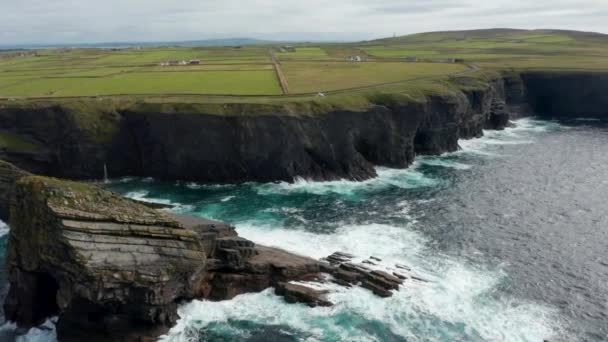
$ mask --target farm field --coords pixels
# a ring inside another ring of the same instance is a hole
[[[203,48],[175,47],[113,49],[51,49],[8,51],[0,51],[0,98],[30,98],[128,95],[155,96],[233,96],[232,101],[238,101],[238,97],[247,95],[244,101],[251,101],[252,96],[269,96],[273,99],[288,95],[306,98],[318,93],[346,92],[398,84],[404,92],[416,91],[416,85],[423,84],[432,88],[451,77],[465,74],[469,77],[510,69],[608,70],[608,39],[606,35],[578,32],[539,30],[533,31],[498,29],[474,31],[425,33],[349,44],[293,44],[294,50],[289,52],[278,44],[237,47],[209,47]],[[169,61],[183,62],[187,65],[166,65]],[[405,61],[404,57],[415,57],[417,62]],[[355,56],[362,61],[351,61]],[[454,60],[458,63],[445,63]]]
[[[282,68],[289,82],[290,90],[295,93],[310,93],[318,91],[326,92],[352,88],[371,86],[380,83],[377,81],[382,79],[382,83],[388,83],[443,76],[466,71],[467,67],[461,64],[427,63],[381,62],[370,62],[358,63],[336,62],[313,63],[309,62],[282,62]]]
[[[328,57],[327,52],[323,49],[319,47],[303,47],[301,48],[297,48],[295,52],[280,52],[276,53],[277,57],[285,59],[301,59],[324,58]]]
[[[0,91],[6,96],[17,96],[42,97],[53,96],[57,97],[68,96],[130,95],[141,94],[159,95],[166,94],[223,94],[246,95],[278,95],[282,92],[272,70],[261,70],[259,71],[217,71],[195,72],[139,72],[125,73],[107,77],[59,77],[31,79],[13,84],[7,87],[0,87]]]

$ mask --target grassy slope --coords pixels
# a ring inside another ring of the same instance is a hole
[[[447,57],[462,58],[469,62],[485,68],[494,69],[514,68],[519,69],[567,69],[608,70],[608,36],[597,34],[581,32],[541,30],[531,31],[500,29],[494,30],[439,32],[384,39],[362,43],[359,47],[371,55],[381,58],[395,58],[409,56],[416,56],[423,59],[428,58],[442,58]]]

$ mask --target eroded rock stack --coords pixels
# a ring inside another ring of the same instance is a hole
[[[8,254],[8,270],[12,286],[5,304],[6,317],[22,326],[34,326],[51,316],[60,315],[58,330],[63,339],[95,331],[104,334],[121,336],[155,334],[149,331],[172,325],[176,318],[177,299],[193,297],[190,284],[203,277],[206,266],[206,252],[196,232],[186,229],[172,217],[93,186],[41,177],[25,177],[17,182],[14,196],[11,202],[11,229]]]
[[[276,249],[260,246],[238,236],[233,227],[222,223],[188,216],[165,213],[91,185],[35,176],[26,176],[17,181],[11,203],[8,267],[11,288],[4,307],[8,319],[25,328],[38,325],[50,316],[59,316],[57,331],[61,341],[82,341],[85,336],[89,340],[137,341],[159,336],[175,323],[177,306],[181,302],[197,298],[219,300],[228,299],[243,293],[262,290],[295,280],[308,280],[319,278],[320,265],[318,261]]]

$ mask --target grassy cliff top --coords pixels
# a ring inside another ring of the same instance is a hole
[[[287,50],[279,45],[211,48],[54,49],[16,52],[0,52],[0,106],[12,104],[58,102],[68,106],[83,107],[82,102],[111,103],[113,107],[137,110],[157,108],[169,112],[186,109],[214,114],[260,114],[265,112],[298,113],[317,113],[337,108],[357,110],[367,108],[377,98],[390,94],[404,100],[422,100],[429,95],[450,93],[454,88],[481,87],[501,72],[527,70],[585,71],[589,72],[608,71],[608,35],[570,31],[493,29],[487,30],[425,33],[350,44],[297,45]]]
[[[163,213],[145,206],[93,185],[47,177],[37,176],[27,176],[18,180],[16,184],[17,190],[29,194],[47,205],[59,216],[66,219],[83,219],[93,222],[109,222],[156,225],[166,227],[182,229],[181,225],[170,217]]]

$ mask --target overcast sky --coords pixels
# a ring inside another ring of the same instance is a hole
[[[608,0],[334,0],[330,1],[314,0],[179,0],[0,0],[0,45],[41,43],[45,44],[62,43],[195,40],[213,38],[248,37],[269,39],[328,40],[358,40],[428,31],[499,27],[522,28],[552,28],[594,31],[608,33]]]

